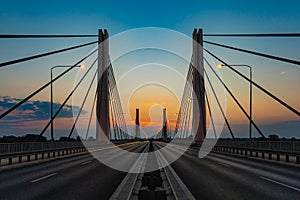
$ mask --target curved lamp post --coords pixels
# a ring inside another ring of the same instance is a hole
[[[58,68],[69,68],[73,67],[73,66],[61,65],[57,65],[59,66],[55,66],[51,67],[50,72],[50,76],[51,82],[50,86],[51,102],[50,115],[51,119],[53,118],[53,86],[52,82],[53,78],[53,69]],[[54,141],[53,123],[53,121],[52,119],[51,121],[51,141]],[[74,66],[75,67],[83,68],[85,66],[81,65],[77,65],[79,66]]]
[[[252,122],[251,124],[252,118],[252,67],[248,65],[242,64],[236,64],[232,65],[228,65],[230,66],[237,67],[247,67],[249,69],[250,75],[249,74],[250,78],[250,82],[251,80],[250,84],[249,99],[250,97],[249,102],[250,106],[249,111],[250,109],[249,114],[250,118],[249,129],[249,137],[251,140],[252,136]],[[222,64],[218,64],[218,68],[221,69],[223,67],[227,66],[227,65]]]

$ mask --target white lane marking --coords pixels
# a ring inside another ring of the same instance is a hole
[[[105,150],[115,148],[119,148],[117,147],[124,146],[138,143],[139,142],[129,142],[131,143],[127,143],[115,145],[111,146],[113,147],[109,147],[98,149],[88,151],[91,152],[89,153],[93,152]]]
[[[34,183],[48,178],[56,175],[58,173],[54,173],[47,175],[36,179],[29,181],[32,183]]]
[[[271,182],[284,186],[297,191],[300,192],[300,189],[286,184],[273,180],[262,176],[260,176],[260,178],[268,181]]]
[[[92,162],[93,161],[88,161],[81,163],[81,165],[85,165]]]
[[[233,166],[230,165],[225,163],[220,162],[216,162],[219,164],[229,168]]]

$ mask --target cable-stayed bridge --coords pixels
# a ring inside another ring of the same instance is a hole
[[[5,143],[0,144],[0,160],[1,172],[0,199],[38,199],[42,198],[57,199],[201,199],[298,199],[300,192],[300,178],[299,173],[300,141],[288,141],[268,140],[267,136],[253,117],[252,106],[253,97],[252,90],[254,88],[277,103],[293,115],[299,118],[299,111],[282,98],[268,90],[263,84],[255,82],[252,78],[252,67],[246,64],[234,65],[229,60],[225,60],[207,48],[211,46],[218,47],[298,66],[300,61],[209,41],[202,38],[219,37],[256,37],[263,38],[276,37],[293,38],[300,37],[299,33],[261,34],[203,34],[202,29],[194,29],[192,36],[192,53],[186,76],[185,83],[175,125],[173,130],[167,118],[167,110],[163,108],[161,128],[153,137],[145,138],[141,136],[140,109],[136,108],[135,128],[130,129],[126,122],[109,49],[109,35],[107,30],[100,29],[97,35],[0,35],[0,39],[69,38],[98,38],[98,40],[65,48],[0,63],[0,67],[7,68],[15,64],[29,61],[86,47],[98,47],[72,65],[64,66],[65,70],[53,78],[51,69],[51,80],[5,110],[0,115],[0,120],[4,121],[16,112],[28,101],[47,89],[51,87],[51,101],[50,118],[31,142]],[[52,99],[52,85],[88,59],[91,60],[84,73],[77,81],[62,103],[54,111]],[[221,85],[225,92],[249,122],[249,138],[241,140],[236,135],[216,87],[216,82]],[[57,139],[54,122],[85,81],[89,83],[80,94],[82,98],[77,111],[73,113],[74,121],[63,142]],[[245,108],[216,70],[209,59],[213,59],[249,84],[249,111]],[[220,139],[218,120],[213,116],[217,112],[232,138],[224,140]],[[76,131],[82,127],[78,123],[88,103],[91,108],[84,131]],[[245,76],[235,66],[244,66],[250,69],[250,77]],[[46,142],[40,142],[48,130],[51,138]],[[259,140],[254,138],[254,133],[258,134]],[[74,140],[78,135],[82,140]],[[91,103],[86,100],[91,97]],[[95,138],[91,137],[93,131]]]

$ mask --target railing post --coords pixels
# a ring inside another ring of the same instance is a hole
[[[289,162],[289,155],[286,155],[286,162]]]
[[[293,146],[292,144],[293,148],[292,152],[295,152],[295,142],[293,140],[292,142]]]
[[[280,151],[282,151],[282,141],[280,141]]]

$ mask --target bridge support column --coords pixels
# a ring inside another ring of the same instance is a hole
[[[163,122],[162,135],[163,141],[166,141],[167,139],[167,119],[166,112],[166,108],[164,108],[163,111]]]
[[[135,140],[138,140],[140,137],[140,123],[139,114],[139,110],[137,107],[136,111],[136,115],[135,126]]]
[[[193,55],[192,59],[193,71],[193,91],[194,89],[193,96],[193,117],[192,126],[194,133],[194,143],[198,143],[203,141],[206,135],[206,116],[205,95],[204,74],[203,51],[203,36],[202,29],[196,30],[198,29],[194,29],[193,34]],[[200,117],[195,117],[195,116],[199,116]]]
[[[98,76],[97,95],[96,114],[97,118],[96,131],[96,137],[97,141],[103,143],[107,143],[109,140],[110,127],[109,112],[109,98],[108,75],[108,68],[110,63],[109,58],[108,33],[106,29],[102,30],[103,29],[99,29],[98,32]]]

